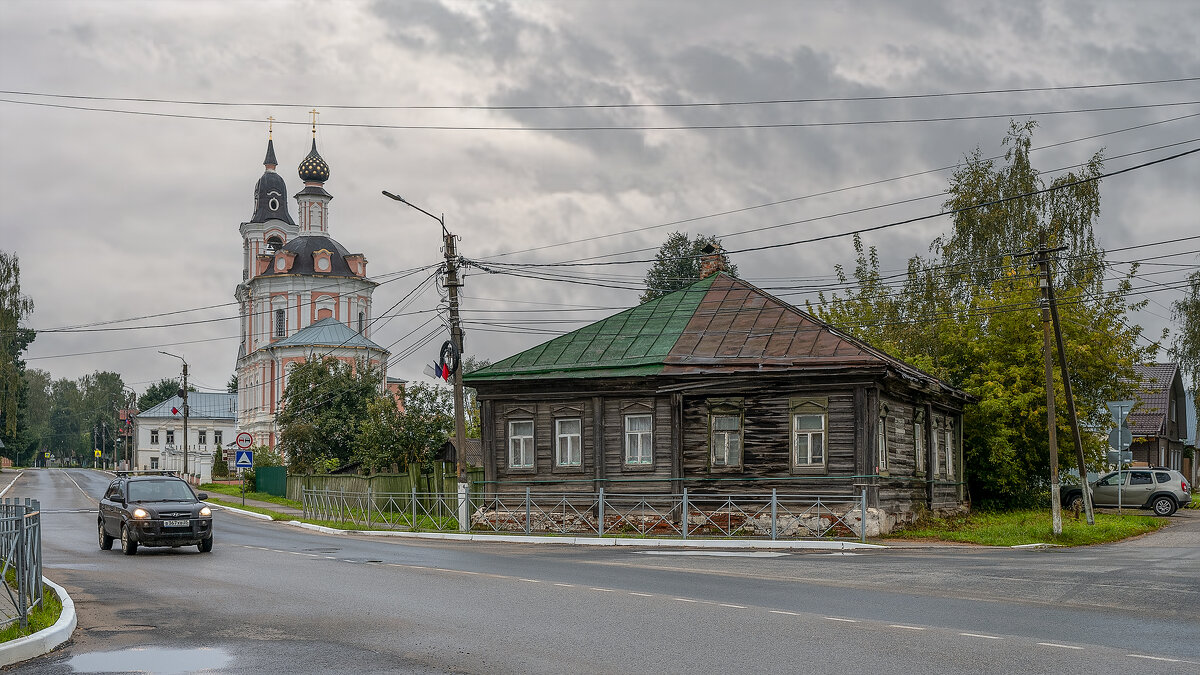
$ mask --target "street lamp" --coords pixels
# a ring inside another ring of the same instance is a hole
[[[459,363],[454,372],[453,386],[456,446],[456,465],[458,480],[459,514],[459,529],[464,531],[468,529],[468,509],[467,498],[468,488],[466,476],[465,453],[466,426],[464,413],[461,356],[463,352],[463,335],[459,314],[458,289],[462,286],[458,273],[455,236],[448,231],[445,225],[444,215],[437,216],[395,194],[383,190],[382,195],[402,203],[438,221],[441,226],[443,236],[446,273],[445,286],[448,292],[452,343],[459,357]]]
[[[189,414],[188,399],[188,387],[187,383],[188,373],[188,365],[186,361],[183,357],[160,350],[159,353],[179,359],[183,362],[182,371],[182,386],[180,393],[183,403],[183,471],[185,479],[190,481],[188,478],[188,421]]]

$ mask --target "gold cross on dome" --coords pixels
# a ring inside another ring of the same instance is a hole
[[[273,129],[273,122],[276,119],[272,116],[268,116],[269,126],[269,141],[272,137]]]
[[[315,138],[317,120],[317,116],[320,114],[315,108],[310,111],[313,117],[312,124],[312,129],[314,137]]]

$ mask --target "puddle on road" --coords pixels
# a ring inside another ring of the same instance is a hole
[[[138,647],[119,651],[86,653],[72,657],[67,663],[75,672],[84,673],[109,672],[141,672],[168,675],[178,675],[222,668],[229,664],[231,657],[225,650],[217,648],[182,649],[159,647]]]

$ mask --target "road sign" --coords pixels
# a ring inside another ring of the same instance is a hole
[[[101,450],[97,449],[93,451],[96,458],[102,457],[101,456]]]
[[[1123,450],[1131,445],[1132,439],[1132,435],[1131,431],[1127,426],[1119,429],[1114,429],[1110,431],[1108,438],[1110,448]]]
[[[44,452],[44,457],[45,459],[49,459],[51,455],[51,453],[49,452]]]
[[[236,438],[237,447],[244,450],[250,448],[253,442],[253,436],[248,432],[240,432]]]
[[[1122,426],[1125,419],[1132,408],[1137,402],[1136,400],[1122,400],[1109,402],[1105,403],[1112,414],[1113,424],[1117,426]]]
[[[1132,461],[1132,451],[1124,451],[1119,453],[1111,449],[1107,454],[1108,463],[1111,465],[1115,465],[1128,463]]]
[[[238,450],[236,454],[235,468],[253,468],[253,451],[245,450]]]

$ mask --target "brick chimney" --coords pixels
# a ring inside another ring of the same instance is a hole
[[[701,257],[699,275],[700,279],[704,279],[718,272],[723,271],[727,272],[728,268],[721,254],[720,245],[708,244],[701,250],[705,257]]]

